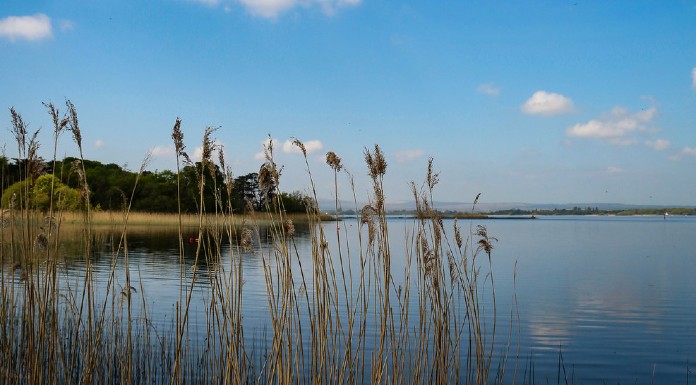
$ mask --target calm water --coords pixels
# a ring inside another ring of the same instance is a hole
[[[560,359],[568,378],[575,383],[668,384],[687,383],[688,361],[696,359],[696,218],[681,217],[563,217],[542,217],[535,220],[494,219],[458,222],[463,229],[480,224],[487,226],[490,235],[498,238],[493,251],[493,264],[500,317],[499,336],[506,339],[513,294],[516,294],[519,310],[520,351],[518,381],[530,361],[535,369],[537,383],[556,383]],[[131,273],[144,290],[150,317],[156,318],[161,325],[170,324],[179,295],[179,260],[176,233],[163,232],[156,234],[129,234]],[[261,258],[254,254],[244,254],[244,320],[248,334],[262,335],[268,326],[266,291]],[[389,222],[394,271],[403,271],[405,250],[404,232],[414,224],[411,219],[394,219]],[[357,225],[352,221],[340,222],[342,239],[350,244],[351,250],[357,250]],[[309,231],[298,226],[296,240],[300,255],[310,255]],[[203,314],[205,290],[199,290],[194,299],[194,314]],[[97,270],[103,280],[110,267],[110,257],[97,260]],[[325,225],[335,255],[335,222]],[[194,329],[204,329],[205,318],[201,316],[191,320]],[[195,245],[187,245],[187,265],[192,265]],[[69,270],[82,270],[80,261],[66,264]],[[451,228],[452,221],[445,221],[445,227]],[[303,266],[308,269],[309,261],[304,261]]]
[[[530,221],[492,221],[488,223],[490,232],[498,235],[500,240],[495,255],[502,270],[513,258],[518,260],[517,290],[521,315],[523,352],[532,355],[537,368],[545,370],[555,382],[560,349],[568,372],[574,371],[576,378],[585,383],[675,384],[686,383],[687,362],[696,356],[696,218],[670,217],[666,220],[661,217],[551,217]]]

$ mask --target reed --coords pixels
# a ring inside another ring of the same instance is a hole
[[[280,195],[283,169],[275,164],[271,140],[265,148],[265,159],[258,172],[266,210],[239,216],[227,200],[233,187],[233,172],[225,163],[224,149],[213,138],[217,128],[207,128],[203,136],[203,157],[197,168],[199,211],[195,215],[134,213],[130,209],[134,194],[123,195],[123,212],[93,211],[89,203],[89,182],[79,161],[72,168],[79,176],[84,209],[79,213],[50,209],[48,213],[35,212],[28,204],[28,186],[3,215],[0,299],[0,376],[6,384],[41,383],[122,383],[341,384],[512,383],[504,376],[517,320],[511,308],[506,343],[499,343],[500,328],[491,258],[496,239],[481,225],[462,229],[456,220],[448,230],[432,205],[439,177],[429,159],[427,177],[421,186],[411,183],[418,214],[404,231],[403,241],[396,242],[384,208],[387,162],[379,145],[363,152],[372,187],[365,206],[360,209],[354,187],[352,198],[360,215],[354,219],[358,239],[354,239],[337,217],[329,218],[319,215],[317,188],[303,142],[293,141],[304,155],[308,184],[308,211],[302,216],[286,214]],[[179,289],[170,324],[164,325],[150,315],[147,294],[136,266],[130,262],[129,237],[133,232],[175,227],[178,237]],[[243,309],[245,300],[244,257],[252,254],[261,261],[271,330],[245,330]],[[28,179],[38,175],[34,160],[38,144],[15,109],[11,110],[19,157],[27,159],[23,173]],[[54,125],[54,157],[61,132],[70,131],[82,160],[81,133],[74,104],[66,101],[67,113],[62,116],[52,103],[45,104]],[[353,187],[353,178],[336,153],[328,152],[325,160],[334,177],[333,194],[338,209],[338,189],[344,175]],[[224,170],[223,185],[213,188],[215,205],[209,213],[201,203],[205,196],[206,170]],[[181,164],[194,165],[185,151],[181,119],[176,119],[172,132],[177,158],[177,174]],[[303,255],[295,237],[298,223],[308,225],[311,255]],[[70,275],[62,266],[71,258],[77,253],[85,267],[82,276]],[[92,263],[98,254],[110,257],[109,270],[95,273]],[[196,240],[194,258],[185,258],[185,240],[194,233]],[[203,319],[203,330],[193,328],[192,318]],[[202,293],[204,304],[193,304],[194,293]],[[150,159],[146,155],[132,191]],[[405,258],[402,270],[394,267],[395,258]],[[75,243],[68,251],[69,238]]]
[[[129,227],[136,227],[144,229],[149,228],[177,228],[181,225],[183,233],[190,228],[197,228],[199,224],[199,214],[154,213],[144,212],[130,212],[128,223]],[[124,223],[121,211],[103,211],[92,211],[91,216],[91,220],[93,229],[101,229],[113,227],[121,227]],[[234,216],[227,216],[219,215],[216,217],[213,215],[205,217],[204,225],[207,227],[212,227],[225,224],[230,224],[236,227],[240,227],[251,220],[252,216],[250,215],[234,213]],[[83,213],[71,211],[65,211],[61,213],[63,225],[68,226],[81,226],[84,222]],[[301,214],[291,213],[286,216],[294,220],[302,222],[307,220],[306,214]],[[261,225],[270,225],[270,218],[263,218],[257,216],[253,218],[258,221]],[[333,217],[322,215],[322,218],[329,219]]]

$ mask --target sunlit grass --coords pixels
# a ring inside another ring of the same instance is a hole
[[[149,227],[167,227],[176,228],[179,223],[179,215],[172,213],[164,213],[130,212],[128,216],[128,227],[140,230]],[[250,222],[257,222],[260,224],[269,224],[274,220],[272,216],[262,212],[263,213],[250,214],[244,215],[240,214],[236,214],[232,217],[215,217],[214,215],[206,216],[204,223],[207,226],[218,226],[224,224],[238,227]],[[92,225],[96,227],[113,226],[123,226],[126,222],[122,211],[92,211],[91,218]],[[75,225],[80,226],[84,224],[84,215],[79,212],[61,212],[60,217],[64,225]],[[199,214],[181,214],[181,224],[186,227],[198,227],[199,223]],[[307,214],[285,214],[286,218],[298,221],[307,221]],[[331,216],[324,216],[324,220],[331,219]]]

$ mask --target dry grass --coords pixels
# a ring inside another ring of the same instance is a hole
[[[197,227],[199,223],[199,214],[182,214],[180,219],[179,214],[161,213],[135,212],[130,212],[128,218],[128,226],[132,228],[163,227],[176,228],[181,218],[181,224],[185,227]],[[253,215],[247,215],[235,214],[233,218],[224,218],[206,217],[205,225],[213,227],[225,224],[229,224],[233,226],[241,226],[245,223],[254,222],[264,225],[270,224],[274,217],[261,213]],[[122,227],[125,222],[124,217],[122,212],[110,211],[94,211],[91,215],[91,221],[93,226],[98,227]],[[67,226],[80,226],[84,224],[84,215],[79,212],[62,212],[60,215],[63,224]],[[307,221],[307,214],[284,214],[291,220],[303,222]],[[331,220],[331,217],[323,217],[323,220]]]
[[[347,231],[326,232],[319,213],[311,210],[303,216],[288,216],[282,209],[282,201],[269,202],[269,212],[241,217],[228,209],[232,206],[217,195],[215,211],[186,215],[97,212],[89,210],[88,180],[82,180],[86,211],[79,213],[50,212],[56,224],[46,226],[43,216],[24,208],[9,212],[9,226],[0,233],[2,249],[0,299],[0,376],[6,384],[41,383],[207,383],[350,384],[503,383],[507,360],[494,360],[498,329],[495,287],[490,261],[495,239],[482,227],[444,229],[443,221],[432,208],[434,188],[439,178],[428,163],[428,176],[422,187],[412,186],[419,216],[401,240],[392,240],[385,211],[383,185],[387,167],[382,150],[378,146],[364,152],[372,187],[368,201],[356,223],[358,240],[349,240]],[[145,305],[147,296],[129,260],[129,235],[133,230],[175,227],[179,233],[180,265],[178,297],[168,330],[155,328]],[[271,326],[268,346],[251,345],[243,325],[244,269],[242,254],[252,252],[261,259]],[[112,236],[110,272],[98,282],[91,269],[95,239],[106,231]],[[79,240],[71,252],[84,260],[84,273],[79,277],[65,275],[61,268],[66,237]],[[199,171],[199,200],[203,200],[204,168],[214,167],[214,128],[208,128],[203,139],[203,157]],[[63,126],[70,129],[81,153],[81,136],[74,106],[69,102],[65,125],[51,105],[48,109],[56,123],[56,142]],[[264,189],[278,192],[281,180],[273,158],[273,148],[268,146],[262,168]],[[302,255],[294,236],[296,221],[309,223],[311,255]],[[183,262],[184,232],[197,234],[195,257],[190,267]],[[326,162],[334,174],[334,192],[338,190],[339,177],[345,170],[338,155],[329,152]],[[173,131],[178,161],[189,162],[178,119]],[[205,338],[195,341],[190,318],[205,317]],[[193,293],[204,291],[204,315],[192,314]],[[18,117],[16,131],[20,153],[29,153],[22,125]],[[310,166],[305,156],[309,184],[315,204],[317,194]],[[394,270],[391,258],[407,258],[403,272]],[[511,317],[505,358],[514,328]],[[217,165],[226,170],[222,156]],[[402,244],[406,254],[393,248]],[[296,139],[295,144],[303,151],[303,143]]]

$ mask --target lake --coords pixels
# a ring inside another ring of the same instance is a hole
[[[696,217],[657,217],[555,216],[533,219],[483,219],[458,221],[465,236],[476,230],[476,225],[486,225],[489,236],[494,237],[491,265],[494,276],[497,311],[496,361],[509,338],[511,345],[506,381],[511,383],[517,361],[517,383],[526,382],[533,367],[535,383],[557,383],[560,369],[560,382],[592,384],[608,383],[635,384],[686,384],[691,361],[696,353]],[[128,234],[129,267],[134,287],[144,296],[149,317],[160,331],[171,327],[180,295],[178,233],[162,229]],[[242,311],[246,337],[258,347],[270,342],[269,306],[263,261],[258,252],[242,252],[244,285]],[[338,264],[337,226],[340,235],[341,255],[357,271],[356,250],[360,250],[357,220],[349,218],[344,221],[323,223],[333,261]],[[388,223],[394,288],[402,286],[409,242],[405,241],[416,220],[405,218],[390,218]],[[192,292],[191,335],[204,334],[207,323],[206,303],[211,295],[204,288],[210,284],[201,268],[198,277],[199,288]],[[311,265],[311,230],[306,226],[295,224],[294,246],[297,257],[293,262],[294,278],[298,280],[300,267],[308,273]],[[104,237],[94,265],[97,287],[108,279],[112,260],[109,250],[114,241]],[[197,243],[186,241],[196,232],[185,233],[185,272],[190,280]],[[66,280],[83,274],[84,261],[68,258],[63,267]],[[213,262],[222,268],[229,265],[229,246],[222,248],[223,260]],[[452,220],[443,220],[446,237],[453,243]],[[122,289],[124,278],[123,265],[116,269],[117,288]],[[273,246],[261,242],[261,250],[271,251]],[[311,290],[312,275],[307,273],[308,288],[301,290]],[[368,235],[363,234],[363,247]]]
[[[696,217],[598,217],[545,217],[529,221],[495,220],[488,222],[489,231],[500,239],[495,254],[500,269],[505,269],[515,258],[518,262],[517,292],[519,303],[522,334],[522,351],[532,356],[538,372],[552,373],[551,378],[555,381],[560,350],[567,372],[574,372],[578,383],[640,383],[673,384],[686,383],[687,361],[696,357],[696,263]]]

